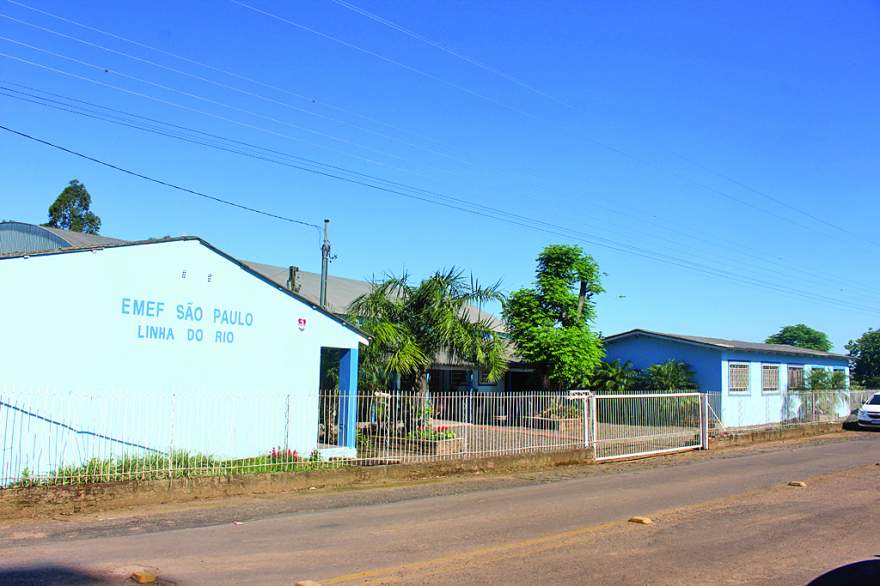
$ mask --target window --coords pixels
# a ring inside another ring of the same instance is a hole
[[[731,362],[729,365],[729,383],[728,387],[730,393],[748,393],[750,387],[749,382],[749,378],[750,365],[747,363],[735,363]]]
[[[449,385],[451,389],[468,388],[469,384],[469,376],[467,371],[463,370],[451,370],[449,373]]]
[[[764,364],[762,367],[762,392],[767,393],[774,393],[779,391],[779,365],[774,365]]]
[[[837,389],[848,389],[848,381],[847,370],[843,368],[834,368],[832,374],[832,388]]]
[[[488,372],[481,369],[479,372],[478,384],[482,386],[493,386],[496,384],[488,379]]]
[[[801,366],[788,366],[788,383],[787,388],[790,390],[804,390],[804,368]]]

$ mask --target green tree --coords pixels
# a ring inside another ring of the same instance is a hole
[[[600,362],[590,378],[589,389],[599,393],[610,393],[621,392],[631,388],[639,373],[632,369],[632,364],[629,360],[622,364],[617,360],[610,362]]]
[[[349,318],[371,336],[371,342],[362,353],[361,369],[364,388],[385,389],[391,376],[398,375],[423,393],[427,391],[427,371],[438,353],[445,352],[452,358],[471,363],[483,370],[491,381],[498,380],[507,370],[506,344],[500,333],[495,330],[491,316],[476,316],[472,306],[491,301],[504,301],[496,285],[484,287],[472,279],[466,281],[461,271],[454,268],[447,271],[438,271],[418,285],[410,284],[407,275],[387,278],[383,281],[373,283],[370,291],[354,300],[349,309]]]
[[[880,330],[870,329],[856,340],[852,340],[845,346],[849,354],[852,367],[852,378],[860,385],[870,389],[880,388]]]
[[[783,344],[826,352],[830,351],[833,346],[827,335],[823,332],[810,327],[804,324],[798,324],[784,326],[777,333],[770,336],[766,339],[766,343],[775,344]]]
[[[543,364],[549,385],[558,388],[585,387],[604,354],[601,338],[591,329],[596,312],[592,296],[603,292],[597,263],[578,246],[564,245],[549,245],[538,255],[535,288],[521,289],[511,294],[504,308],[504,316],[509,333],[516,346],[517,353],[526,360]]]
[[[98,234],[101,226],[101,219],[90,210],[91,197],[85,186],[74,178],[69,184],[59,195],[55,201],[49,208],[48,215],[49,219],[45,226],[90,234]]]
[[[693,390],[699,388],[694,379],[694,374],[688,363],[672,360],[662,363],[653,365],[648,368],[646,374],[646,383],[650,390],[664,391],[667,390]]]

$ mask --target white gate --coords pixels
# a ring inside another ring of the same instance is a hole
[[[656,455],[692,449],[708,449],[708,401],[705,393],[693,392],[605,394],[585,393],[572,394],[589,404],[587,409],[589,428],[585,434],[585,443],[594,449],[595,459],[599,461]]]

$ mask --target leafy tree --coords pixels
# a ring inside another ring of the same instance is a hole
[[[647,369],[646,380],[648,386],[648,390],[692,390],[698,387],[694,380],[694,374],[688,363],[672,360],[659,364],[654,364]]]
[[[545,365],[547,379],[551,386],[559,388],[584,387],[604,354],[601,339],[591,328],[595,315],[593,296],[604,291],[600,282],[599,268],[594,259],[577,246],[565,245],[549,245],[538,255],[535,288],[521,289],[511,294],[504,308],[504,316],[511,338],[515,342],[518,354],[529,361]]]
[[[600,393],[611,393],[624,391],[632,387],[639,374],[638,371],[632,369],[632,363],[628,360],[622,365],[618,359],[611,362],[600,362],[597,366],[590,378],[590,382],[589,386],[590,390]]]
[[[483,287],[473,280],[467,281],[459,270],[454,268],[447,271],[438,271],[418,285],[411,285],[407,275],[399,277],[390,276],[383,281],[373,283],[370,291],[354,300],[349,309],[349,318],[371,336],[372,340],[362,354],[361,372],[364,388],[386,388],[390,377],[397,375],[423,393],[427,392],[427,372],[437,352],[445,352],[455,359],[460,359],[478,366],[493,381],[499,379],[507,370],[506,343],[495,329],[490,316],[482,317],[472,315],[472,305],[479,305],[488,301],[503,301],[497,285]]]
[[[798,324],[784,326],[777,333],[770,336],[766,339],[766,343],[775,344],[784,344],[826,352],[830,351],[833,346],[827,335],[823,332],[810,327],[804,324]]]
[[[852,367],[852,376],[858,384],[871,389],[880,388],[880,330],[870,329],[856,340],[852,340],[845,346],[849,353]]]
[[[98,234],[101,226],[101,219],[90,210],[91,197],[85,186],[74,178],[69,184],[59,195],[48,211],[49,220],[45,226],[90,234]]]

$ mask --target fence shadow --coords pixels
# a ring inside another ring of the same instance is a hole
[[[113,579],[59,565],[35,566],[0,568],[0,584],[8,586],[53,585],[99,585],[120,584],[120,578]]]
[[[830,571],[816,578],[808,583],[808,586],[838,586],[862,584],[880,584],[880,559],[870,559],[841,566]]]

